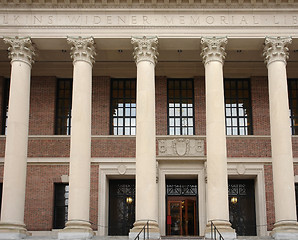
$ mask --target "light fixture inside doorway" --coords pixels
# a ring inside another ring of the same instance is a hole
[[[127,204],[131,204],[133,200],[132,197],[126,197],[126,200]]]
[[[231,203],[236,204],[238,201],[237,197],[232,197],[231,199]]]

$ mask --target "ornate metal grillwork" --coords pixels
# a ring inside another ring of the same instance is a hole
[[[166,188],[167,196],[197,196],[198,191],[198,187],[196,182],[191,180],[192,181],[187,181],[183,180],[179,181],[180,180],[170,181],[171,180],[167,181]]]
[[[135,180],[110,180],[109,201],[109,235],[128,235],[129,231],[133,226],[135,219]]]
[[[255,203],[254,184],[254,180],[229,180],[229,206],[230,222],[232,223],[232,227],[236,230],[237,235],[242,236],[252,236],[256,235],[256,224]]]
[[[246,184],[229,184],[229,195],[232,196],[242,195],[243,196],[247,195],[247,191],[246,187],[247,188]]]

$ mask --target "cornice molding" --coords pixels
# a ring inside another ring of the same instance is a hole
[[[92,65],[95,61],[95,57],[96,53],[95,49],[95,45],[93,37],[84,38],[80,37],[67,37],[67,42],[72,46],[71,49],[71,58],[73,61],[74,64],[77,61],[84,61]]]
[[[132,37],[131,42],[133,46],[134,49],[133,54],[136,64],[137,64],[142,61],[147,61],[151,62],[155,65],[157,62],[158,51],[157,50],[158,42],[158,38],[156,37],[148,37],[144,36],[142,37]]]
[[[4,37],[3,40],[5,43],[10,45],[9,49],[8,47],[9,53],[9,58],[11,59],[11,63],[15,61],[21,61],[26,63],[31,67],[34,62],[35,53],[35,49],[34,48],[30,37],[13,37],[15,38],[9,37]]]
[[[228,42],[227,37],[215,37],[209,38],[203,37],[201,40],[202,50],[201,57],[202,55],[203,62],[205,65],[210,62],[213,61],[217,61],[223,64],[226,56],[225,47],[227,43]]]
[[[292,38],[290,37],[266,37],[265,40],[265,45],[263,54],[265,63],[267,66],[271,63],[277,61],[281,61],[287,64],[287,61],[289,57],[289,50],[287,46],[292,43]]]
[[[218,8],[222,8],[226,9],[227,7],[232,8],[263,8],[261,7],[270,8],[290,8],[298,5],[298,3],[294,0],[284,0],[286,1],[277,0],[273,2],[270,2],[267,0],[258,1],[254,0],[249,0],[245,1],[241,0],[236,0],[232,2],[231,0],[225,0],[221,2],[217,0],[175,0],[170,2],[169,0],[161,0],[157,2],[157,0],[150,0],[145,2],[144,0],[138,0],[134,1],[130,0],[84,0],[84,4],[81,0],[26,0],[26,3],[22,0],[3,0],[0,4],[0,8],[56,8],[54,9],[61,8],[65,9],[80,8],[88,8],[92,9],[97,8],[111,8],[120,9],[125,8],[148,9],[150,8],[155,9],[160,9],[175,8],[173,9],[190,8],[188,9],[196,8],[200,9],[209,8],[215,9]]]

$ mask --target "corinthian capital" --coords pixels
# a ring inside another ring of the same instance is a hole
[[[11,62],[16,61],[21,61],[26,63],[30,65],[30,67],[33,62],[34,64],[35,50],[32,44],[30,37],[20,37],[22,38],[16,37],[14,38],[6,37],[3,39],[5,43],[10,45],[9,49],[8,47],[9,53],[9,57],[11,60]]]
[[[68,44],[72,45],[71,46],[71,58],[73,61],[74,64],[77,61],[84,61],[92,65],[95,61],[95,57],[96,53],[95,49],[95,45],[93,37],[86,38],[78,37],[68,37],[67,40]]]
[[[141,61],[149,61],[153,63],[155,65],[157,62],[157,58],[158,54],[157,47],[158,43],[158,39],[159,38],[155,37],[148,38],[145,36],[141,38],[134,37],[131,39],[131,43],[133,44],[134,51],[133,53],[136,64],[140,62]]]
[[[218,61],[222,63],[223,64],[226,55],[225,48],[225,47],[227,43],[227,37],[217,37],[207,38],[203,37],[201,40],[202,50],[201,55],[203,59],[203,63],[206,64],[211,61]]]
[[[288,45],[292,43],[292,38],[290,37],[266,37],[265,40],[265,45],[263,55],[265,59],[266,60],[264,60],[267,65],[267,66],[271,63],[275,61],[282,61],[286,64],[289,57],[289,53],[288,52],[289,50],[287,46]]]

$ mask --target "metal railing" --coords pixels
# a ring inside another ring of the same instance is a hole
[[[140,239],[140,235],[142,234],[143,231],[143,239],[145,240],[146,238],[146,234],[147,236],[147,239],[149,239],[149,221],[148,219],[146,223],[141,230],[135,238],[134,240],[138,240]],[[147,230],[147,235],[146,233],[146,228]]]
[[[221,240],[225,240],[224,239],[221,234],[212,221],[211,222],[211,239],[217,240],[217,239]],[[217,236],[218,234],[218,238]]]

